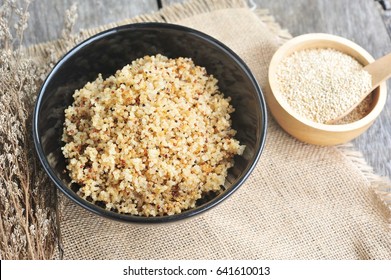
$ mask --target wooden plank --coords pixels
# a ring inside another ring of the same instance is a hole
[[[64,25],[65,11],[71,7],[72,3],[76,3],[78,16],[74,30],[76,32],[82,29],[90,28],[133,17],[140,14],[152,12],[158,9],[156,0],[140,0],[136,1],[122,0],[77,0],[36,0],[31,2],[29,11],[30,15],[28,26],[28,30],[24,39],[24,43],[28,45],[57,39],[60,35]]]
[[[391,51],[391,42],[381,16],[378,3],[370,0],[358,0],[353,2],[348,0],[298,0],[294,1],[284,0],[273,1],[267,0],[252,0],[260,8],[267,8],[280,24],[284,28],[288,29],[293,36],[313,32],[321,32],[330,33],[345,37],[361,45],[376,58],[381,56]],[[83,1],[67,0],[37,0],[32,2],[30,9],[29,27],[31,31],[26,32],[25,41],[28,45],[55,39],[59,37],[64,23],[64,14],[74,1],[78,6],[78,17],[75,27],[75,31],[113,22],[140,14],[154,11],[158,9],[156,0],[140,0],[136,1],[120,0],[87,0]],[[391,177],[391,100],[389,97],[386,107],[378,121],[363,135],[352,142],[364,155],[366,159],[374,168],[377,173]],[[163,6],[184,2],[183,0],[162,0]],[[391,93],[391,84],[387,87]]]
[[[377,5],[379,6],[380,13],[382,14],[383,23],[384,22],[389,35],[391,38],[391,1],[386,2],[389,3],[387,7],[387,10],[383,10],[380,6],[381,5]]]
[[[307,33],[318,32],[328,33],[342,36],[355,42],[364,48],[376,58],[383,56],[391,51],[391,42],[380,13],[378,5],[375,1],[367,0],[358,0],[353,2],[348,0],[298,0],[294,1],[284,0],[275,1],[265,0],[253,0],[257,7],[268,9],[282,27],[289,30],[293,36]],[[387,103],[383,112],[379,118],[369,130],[358,138],[352,141],[356,148],[361,151],[369,164],[374,167],[376,173],[391,178],[391,98],[388,98]],[[163,0],[163,6],[182,2],[182,0]],[[388,91],[391,92],[391,83],[389,80],[388,85]]]
[[[162,0],[162,5],[163,7],[166,6],[175,4],[185,2],[185,0]]]
[[[283,28],[288,29],[293,36],[295,36],[306,33],[319,32],[329,33],[341,36],[349,39],[355,42],[364,48],[376,58],[383,56],[391,51],[391,42],[376,3],[375,1],[361,0],[356,1],[342,0],[320,0],[308,1],[304,0],[294,1],[280,1],[254,0],[258,7],[269,9]],[[388,98],[387,103],[380,117],[368,131],[352,142],[356,148],[361,151],[369,164],[375,169],[376,173],[391,178],[391,99]],[[391,84],[389,80],[388,85],[388,92],[391,92]]]

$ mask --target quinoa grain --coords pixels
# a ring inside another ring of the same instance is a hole
[[[362,95],[370,90],[372,83],[370,74],[364,70],[362,65],[352,57],[334,49],[329,49],[316,48],[297,51],[283,60],[277,68],[277,76],[278,86],[284,97],[292,109],[302,116],[315,122],[322,123],[326,123],[339,117],[352,106],[357,103]],[[367,114],[370,108],[370,98],[368,98],[362,104],[339,122],[339,124],[351,122],[358,120]]]
[[[218,89],[217,80],[206,72],[205,68],[196,66],[190,58],[170,59],[161,55],[143,57],[134,61],[105,80],[100,76],[93,82],[88,83],[81,89],[75,91],[73,104],[66,109],[63,139],[65,145],[62,150],[65,157],[68,161],[67,169],[73,182],[78,184],[80,188],[77,193],[85,199],[97,204],[104,204],[107,209],[129,214],[147,216],[170,215],[195,207],[197,201],[209,192],[222,192],[228,168],[233,167],[233,155],[242,154],[245,147],[232,137],[237,133],[231,127],[230,114],[234,109]]]

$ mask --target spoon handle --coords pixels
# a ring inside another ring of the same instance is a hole
[[[341,115],[333,119],[328,121],[327,124],[333,124],[340,120],[347,115],[363,101],[368,95],[384,81],[391,77],[391,53],[386,55],[367,65],[363,69],[365,70],[371,75],[372,79],[372,86],[371,90],[362,95],[358,102],[352,106]]]
[[[372,63],[371,63],[364,67],[364,71],[365,69],[372,77],[372,89],[378,87],[380,83],[391,77],[391,53],[384,56]]]

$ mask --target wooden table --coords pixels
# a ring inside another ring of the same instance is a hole
[[[256,4],[258,8],[267,8],[283,28],[288,29],[293,36],[314,32],[325,32],[345,37],[361,45],[376,58],[391,52],[391,41],[387,29],[391,34],[391,10],[385,12],[378,1],[372,0],[297,0],[293,1],[285,0],[254,0],[249,2]],[[63,26],[65,10],[69,8],[75,1],[78,6],[78,16],[75,27],[75,31],[117,21],[126,18],[133,17],[139,14],[157,11],[159,7],[181,2],[183,0],[139,0],[135,1],[125,0],[34,0],[30,6],[29,31],[26,32],[25,44],[33,44],[53,40],[61,36],[61,31]],[[378,121],[364,134],[353,141],[354,146],[363,153],[366,160],[374,169],[377,174],[391,178],[391,101],[389,97],[386,106]],[[387,91],[391,92],[391,83],[389,82]],[[389,0],[384,0],[385,6],[389,5]]]

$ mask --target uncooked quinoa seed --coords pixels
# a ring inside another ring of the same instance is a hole
[[[320,123],[326,123],[339,117],[348,109],[359,101],[361,96],[371,89],[371,75],[363,69],[362,65],[352,57],[337,50],[317,48],[318,49],[307,49],[295,52],[283,60],[277,68],[277,77],[279,90],[283,95],[288,103],[297,113],[310,120]],[[363,116],[369,107],[369,103],[368,98],[359,109],[347,116],[347,120],[354,121]]]
[[[105,80],[100,75],[95,81],[87,83],[82,89],[74,91],[74,103],[65,110],[65,120],[63,138],[64,143],[63,153],[68,162],[67,167],[72,181],[80,186],[78,194],[86,200],[103,205],[107,209],[121,213],[146,216],[172,215],[195,206],[197,201],[209,192],[222,192],[227,171],[233,164],[234,155],[243,153],[245,147],[232,137],[237,133],[231,127],[230,115],[234,109],[218,89],[217,80],[206,72],[205,68],[196,66],[190,58],[170,59],[161,55],[143,57],[134,61]]]

